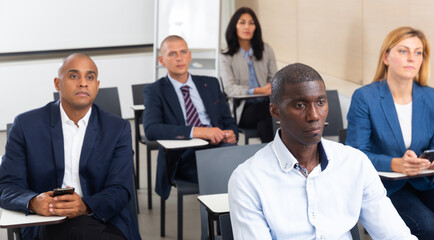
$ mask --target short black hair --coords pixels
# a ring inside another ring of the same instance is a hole
[[[291,84],[296,84],[309,81],[320,81],[324,82],[322,78],[318,72],[310,66],[300,63],[295,63],[287,66],[278,71],[274,76],[272,80],[272,90],[270,98],[271,103],[275,104],[280,105],[282,95],[284,90],[284,86]]]

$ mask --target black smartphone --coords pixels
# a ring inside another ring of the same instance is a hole
[[[425,150],[420,157],[421,158],[427,159],[431,162],[433,162],[434,158],[434,149],[430,149],[432,150]]]
[[[70,187],[66,188],[55,188],[53,191],[53,196],[58,196],[68,194],[73,194],[75,189],[73,188],[75,187]]]

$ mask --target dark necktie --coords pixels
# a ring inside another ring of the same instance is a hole
[[[188,86],[182,86],[181,89],[183,96],[185,104],[187,120],[187,124],[190,126],[195,126],[200,127],[204,126],[201,122],[199,118],[198,113],[195,107],[192,102],[190,95],[189,88]]]

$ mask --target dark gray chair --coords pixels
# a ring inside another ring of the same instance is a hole
[[[8,137],[9,132],[12,126],[12,123],[8,123],[7,126],[6,133],[7,135],[6,136]]]
[[[177,239],[182,240],[183,236],[183,196],[186,195],[199,194],[199,189],[198,184],[180,179],[177,178],[175,173],[175,178],[171,179],[169,173],[173,171],[176,164],[167,160],[171,158],[167,155],[179,156],[186,148],[180,148],[175,150],[170,150],[164,149],[164,159],[165,163],[166,179],[170,184],[172,186],[177,188]],[[162,197],[160,197],[160,236],[163,237],[165,236],[165,218],[166,200]]]
[[[100,88],[96,97],[94,103],[100,107],[104,110],[108,112],[110,112],[121,117],[122,117],[121,109],[118,91],[117,87],[110,87],[108,88]],[[53,92],[54,100],[58,100],[59,98],[59,93],[57,92]]]
[[[341,129],[338,131],[339,143],[345,144],[346,139],[347,129]]]
[[[140,165],[140,155],[139,144],[141,143],[146,145],[147,177],[148,199],[148,209],[152,209],[152,184],[151,151],[154,150],[158,150],[159,144],[155,141],[151,141],[147,139],[144,133],[142,135],[141,129],[143,129],[143,122],[142,120],[143,110],[134,110],[135,118],[135,145],[136,153],[135,151],[136,165],[136,187],[140,188],[139,182],[140,176],[140,171],[139,173]],[[133,103],[135,105],[144,105],[143,92],[143,88],[149,84],[138,84],[132,85]]]
[[[183,196],[186,195],[198,194],[199,192],[198,188],[198,184],[191,182],[175,179],[172,185],[177,188],[177,239],[182,240],[183,236]],[[160,196],[160,216],[161,214],[160,223],[160,236],[163,237],[165,236],[165,205],[166,201]]]
[[[219,216],[220,225],[221,233],[222,240],[231,240],[235,239],[233,237],[232,227],[231,225],[230,214],[224,214]]]
[[[342,129],[343,127],[342,113],[340,105],[339,97],[338,92],[337,90],[326,90],[327,94],[329,110],[328,115],[326,121],[329,125],[325,127],[323,132],[323,136],[337,136],[338,134],[338,130]]]
[[[229,147],[208,149],[196,151],[196,157],[198,173],[199,189],[199,194],[202,195],[210,194],[227,193],[228,189],[227,187],[229,179],[234,169],[240,164],[255,154],[259,149],[263,148],[266,144],[252,144],[254,145],[233,146]],[[204,207],[201,205],[201,239],[207,239],[208,237],[207,213]]]

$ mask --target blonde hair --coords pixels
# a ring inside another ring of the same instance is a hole
[[[386,53],[387,53],[402,40],[413,37],[417,37],[421,40],[423,47],[423,59],[418,73],[413,80],[421,86],[426,86],[428,81],[429,75],[429,67],[430,47],[427,39],[422,31],[409,27],[400,27],[393,30],[388,34],[383,42],[381,49],[376,71],[373,82],[378,81],[384,80],[387,75],[388,66],[384,65],[383,59]]]

